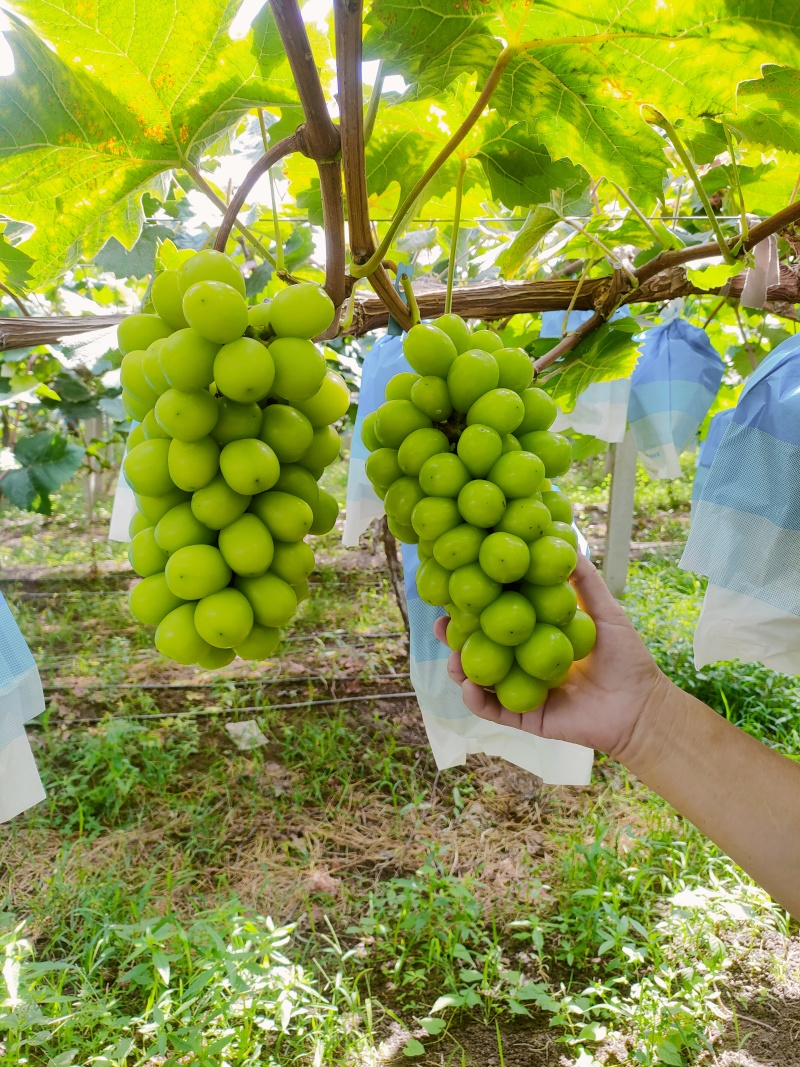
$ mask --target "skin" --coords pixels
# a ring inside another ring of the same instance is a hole
[[[464,703],[473,715],[541,737],[571,742],[603,751],[623,764],[714,841],[793,915],[800,918],[800,779],[800,765],[768,748],[728,722],[700,701],[679,689],[660,671],[619,604],[613,598],[593,565],[582,555],[572,579],[581,606],[595,619],[598,641],[589,656],[574,665],[564,685],[551,691],[542,707],[521,715],[503,708],[495,694],[466,679],[458,652],[448,659],[448,674],[462,689]],[[436,621],[435,634],[443,643],[447,618]]]

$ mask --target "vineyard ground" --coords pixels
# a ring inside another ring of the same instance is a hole
[[[784,916],[732,863],[611,760],[598,760],[591,788],[552,788],[498,760],[475,756],[466,767],[436,774],[409,685],[402,629],[377,543],[346,553],[332,533],[319,547],[313,599],[305,604],[277,659],[258,672],[241,665],[217,675],[164,665],[126,611],[124,550],[106,543],[107,501],[87,527],[78,494],[65,496],[54,521],[4,512],[0,545],[2,585],[42,668],[49,711],[32,733],[49,800],[0,831],[0,945],[19,966],[17,992],[0,1009],[0,1063],[155,1065],[191,1062],[192,1041],[216,1042],[227,1063],[544,1067],[602,1064],[710,1064],[726,1067],[800,1066],[800,938]],[[675,567],[688,520],[688,482],[648,484],[638,485],[635,538],[653,547],[634,563],[626,606],[665,671],[700,698],[787,753],[799,753],[797,683],[753,665],[721,664],[698,674],[691,663],[691,635],[702,597],[702,582]],[[601,543],[608,484],[599,466],[579,467],[572,490],[590,540]],[[224,724],[255,718],[267,744],[247,751],[238,750]],[[430,1010],[446,994],[475,1002],[468,1010]],[[329,474],[329,488],[343,496],[344,466]],[[284,1019],[284,1029],[266,1030],[263,1019]]]

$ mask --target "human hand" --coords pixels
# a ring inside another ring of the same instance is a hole
[[[593,564],[580,554],[572,579],[581,607],[591,615],[597,627],[597,642],[589,656],[573,664],[565,682],[549,692],[545,703],[536,710],[522,714],[512,712],[502,706],[495,693],[468,680],[463,672],[460,653],[454,651],[448,659],[448,674],[461,687],[465,706],[476,716],[546,738],[566,741],[597,749],[621,759],[630,747],[636,726],[646,711],[661,702],[672,685],[659,669],[622,608],[614,599]],[[439,618],[434,627],[435,636],[445,644],[446,618]]]

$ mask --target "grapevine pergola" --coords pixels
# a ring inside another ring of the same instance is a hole
[[[800,59],[800,26],[790,11],[764,22],[762,5],[745,3],[734,16],[717,3],[698,13],[666,6],[662,16],[635,2],[623,17],[604,4],[585,17],[558,2],[524,12],[503,0],[456,9],[440,0],[425,6],[413,0],[376,0],[365,17],[362,0],[333,0],[337,117],[333,119],[318,40],[312,40],[297,0],[271,0],[253,35],[251,52],[262,51],[249,80],[266,73],[269,92],[242,81],[226,104],[237,116],[264,104],[282,112],[274,137],[225,203],[199,171],[199,156],[227,124],[221,108],[197,124],[196,151],[179,151],[173,164],[225,212],[214,245],[225,250],[235,227],[272,260],[240,216],[259,180],[281,161],[304,156],[314,164],[325,243],[325,286],[341,314],[335,331],[356,337],[387,324],[390,316],[407,329],[412,313],[391,278],[395,243],[437,181],[456,191],[452,238],[455,246],[469,160],[480,159],[498,202],[531,208],[521,235],[529,240],[516,257],[518,275],[542,235],[564,221],[585,238],[581,257],[539,277],[494,279],[453,287],[452,260],[448,287],[424,277],[412,289],[421,316],[435,316],[450,306],[461,315],[502,323],[517,314],[551,310],[592,310],[592,317],[535,358],[535,370],[564,370],[581,357],[595,379],[614,375],[614,368],[591,350],[592,338],[620,305],[655,305],[680,296],[716,297],[736,304],[751,250],[774,233],[787,238],[779,282],[766,292],[765,310],[793,319],[800,295],[792,238],[800,213],[796,182],[785,206],[748,225],[743,192],[747,153],[777,151],[788,168],[799,141],[790,105]],[[382,99],[383,77],[398,71],[408,80],[410,99],[429,99],[438,87],[450,91],[456,78],[477,75],[476,89],[454,90],[452,119],[447,115],[447,138],[420,173],[398,175],[401,193],[388,228],[378,241],[370,207],[375,168],[370,172],[366,145],[398,101]],[[9,120],[0,147],[7,166],[8,217],[24,219],[35,181],[54,181],[25,116],[24,89],[9,90]],[[114,38],[114,30],[82,23],[65,2],[45,6],[20,0],[10,15],[21,43],[17,58],[42,71],[51,62],[27,21],[43,36],[58,30],[67,44],[90,48],[89,30],[99,41]],[[605,180],[651,240],[647,254],[635,263],[601,227],[569,222],[565,188],[586,182],[601,225],[596,191]],[[682,245],[653,213],[664,149],[699,201],[695,224],[710,229],[709,238]],[[51,343],[120,321],[118,315],[33,317],[0,317],[0,352]],[[111,209],[111,190],[94,186],[97,219],[91,216],[90,195],[75,203],[90,223],[73,229],[66,262],[53,263],[56,252],[46,248],[39,278],[51,278],[97,246],[105,208],[111,213],[141,197],[142,182],[131,179]],[[726,237],[693,156],[718,162],[725,155],[726,194],[742,222]],[[18,239],[0,244],[0,283],[27,313],[20,260],[29,244]],[[686,267],[717,257],[729,267],[720,285],[692,276]],[[362,83],[365,40],[369,55],[383,64],[366,107]],[[228,25],[237,4],[207,1],[205,15]],[[126,154],[107,140],[92,148],[106,167],[109,153]],[[751,81],[714,68],[734,57]],[[561,93],[565,118],[548,110],[549,93]],[[674,88],[677,99],[673,122],[661,111]],[[525,191],[540,178],[550,198]],[[225,50],[219,31],[206,59]],[[539,123],[519,121],[527,107],[540,115]],[[487,123],[505,124],[497,137],[487,136]],[[149,79],[163,97],[164,72]],[[691,80],[703,69],[707,81],[698,89]],[[762,185],[746,186],[751,204]],[[677,45],[680,61],[663,59]],[[365,278],[374,295],[355,288]],[[165,172],[161,159],[149,170]],[[768,59],[783,65],[760,69]],[[96,96],[99,113],[109,105]]]

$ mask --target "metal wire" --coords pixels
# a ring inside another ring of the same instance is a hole
[[[81,718],[78,724],[94,724],[103,722],[109,718],[142,721],[224,715],[234,716],[246,712],[259,712],[348,703],[416,698],[416,693],[411,691],[398,693],[378,693],[336,698],[330,698],[239,708],[216,708],[192,709],[181,712],[164,712],[129,715]],[[27,724],[30,727],[42,724],[37,720],[33,720]]]
[[[313,682],[320,684],[328,684],[358,682],[363,679],[353,676],[339,676],[328,678],[315,675],[297,677],[291,676],[280,676],[273,678],[257,680],[245,679],[236,679],[224,676],[213,682],[115,683],[90,683],[85,688],[81,686],[47,685],[42,687],[44,692],[95,692],[101,690],[143,690],[176,691],[202,689],[212,689],[227,683],[239,687],[251,686],[257,689],[262,687],[282,684],[289,688],[294,684]],[[409,678],[410,672],[372,676],[369,681],[386,681]]]

